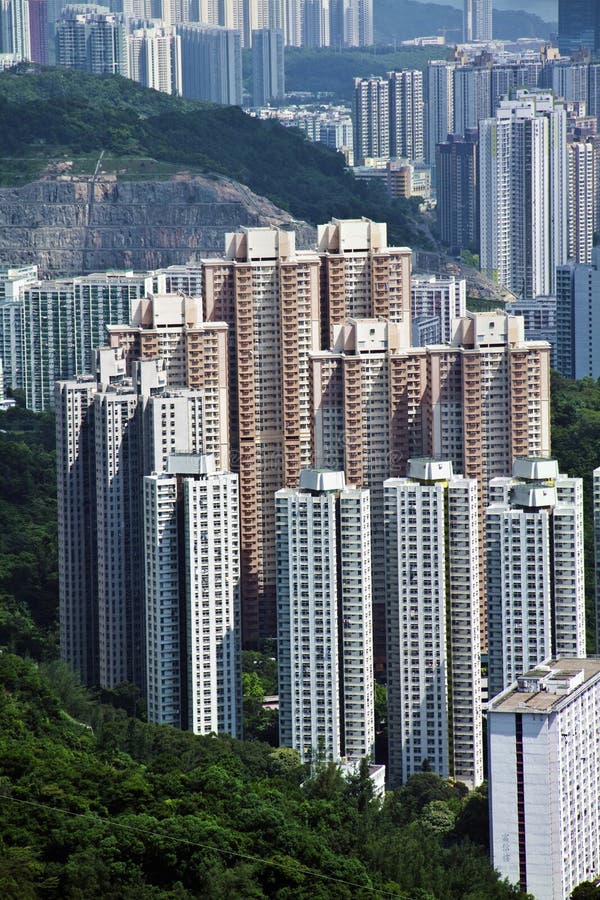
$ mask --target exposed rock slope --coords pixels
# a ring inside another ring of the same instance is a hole
[[[224,178],[182,175],[164,181],[117,182],[115,176],[101,175],[97,179],[72,176],[37,181],[20,188],[0,188],[0,266],[37,263],[43,276],[80,274],[109,269],[143,269],[197,261],[204,256],[218,254],[223,250],[223,235],[242,226],[279,225],[299,228],[297,244],[304,247],[314,239],[314,229],[304,223],[298,223],[288,214],[242,185]]]

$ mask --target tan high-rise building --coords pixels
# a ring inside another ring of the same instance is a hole
[[[312,392],[316,465],[343,469],[349,482],[371,489],[373,582],[376,663],[381,667],[383,651],[383,530],[381,520],[382,488],[385,477],[405,476],[409,457],[430,456],[451,461],[456,469],[478,482],[481,527],[490,478],[510,474],[515,457],[548,455],[550,451],[550,345],[544,342],[525,342],[523,318],[499,313],[471,313],[454,321],[452,343],[411,349],[401,339],[401,329],[377,320],[351,320],[336,329],[333,350],[312,355]],[[481,634],[485,634],[485,611],[482,606]]]
[[[333,219],[329,224],[318,226],[318,249],[322,265],[321,278],[323,349],[332,347],[334,325],[344,323],[347,318],[385,318],[399,326],[399,340],[402,347],[410,345],[411,250],[406,247],[393,248],[387,246],[387,227],[385,223],[378,223],[364,218],[352,220]]]
[[[205,318],[209,321],[225,321],[230,325],[229,357],[232,469],[240,474],[241,551],[243,614],[243,635],[246,645],[276,634],[275,609],[275,529],[273,496],[278,489],[297,486],[300,470],[312,463],[311,408],[309,389],[309,353],[320,347],[319,260],[317,253],[295,250],[295,234],[275,227],[245,229],[226,236],[225,257],[204,261]]]

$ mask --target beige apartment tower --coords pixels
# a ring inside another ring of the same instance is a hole
[[[311,408],[309,397],[309,353],[320,348],[319,257],[315,252],[295,250],[295,234],[275,227],[245,229],[226,236],[225,258],[204,260],[205,318],[209,321],[226,321],[229,326],[229,367],[232,467],[240,476],[241,556],[244,643],[248,646],[276,633],[275,608],[275,527],[273,497],[278,489],[297,486],[300,469],[312,463]]]
[[[550,451],[550,344],[525,341],[523,319],[500,313],[471,313],[454,321],[451,343],[412,349],[405,340],[402,326],[375,319],[348,319],[344,325],[334,327],[333,350],[312,354],[312,393],[316,465],[343,469],[349,482],[371,489],[373,580],[376,661],[380,664],[383,651],[383,528],[381,522],[382,487],[384,478],[405,476],[409,457],[429,456],[450,461],[456,470],[478,482],[480,545],[483,553],[483,519],[489,479],[510,473],[515,457],[548,455]],[[481,634],[485,635],[483,592]]]

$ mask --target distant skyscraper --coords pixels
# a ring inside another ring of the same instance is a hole
[[[568,378],[600,377],[600,348],[596,337],[600,328],[600,278],[598,250],[594,249],[592,265],[570,264],[558,268],[556,292],[557,302],[557,369]]]
[[[481,120],[490,116],[491,110],[491,76],[490,69],[486,66],[461,65],[454,68],[454,134],[464,135],[468,129],[477,129]]]
[[[427,97],[426,110],[426,161],[429,165],[436,166],[436,148],[438,144],[447,140],[449,134],[454,133],[454,63],[440,60],[428,61],[426,80],[426,93]]]
[[[355,165],[362,164],[366,158],[389,158],[390,152],[389,93],[389,80],[380,77],[354,78],[353,116],[354,132],[354,159]]]
[[[600,831],[591,825],[600,817],[600,755],[597,737],[600,730],[600,663],[594,659],[552,659],[533,671],[520,673],[517,682],[490,703],[488,711],[490,819],[492,863],[502,877],[518,885],[521,891],[549,900],[561,900],[570,896],[578,884],[594,879],[600,868]]]
[[[522,459],[514,461],[512,478],[491,479],[489,489],[489,505],[486,511],[486,570],[488,619],[489,689],[490,697],[506,689],[520,673],[534,667],[552,655],[585,657],[585,606],[583,540],[583,488],[581,479],[560,475],[555,459]]]
[[[437,200],[436,211],[441,240],[449,247],[451,253],[460,253],[463,249],[477,250],[479,245],[479,228],[478,129],[468,129],[464,137],[457,135],[449,135],[437,148],[436,174],[437,182]]]
[[[452,463],[423,459],[409,460],[408,477],[385,481],[385,534],[388,653],[388,731],[390,784],[399,785],[421,769],[425,760],[441,777],[453,777],[473,787],[483,780],[480,667],[478,506],[476,481],[453,475]]]
[[[479,168],[480,202],[480,268],[521,298],[531,299],[536,296],[551,294],[554,290],[556,266],[566,262],[567,246],[567,171],[565,111],[556,105],[551,94],[517,91],[515,99],[502,101],[494,118],[480,121]]]
[[[182,88],[181,53],[181,37],[176,34],[174,26],[165,26],[147,22],[146,27],[135,29],[126,36],[128,64],[128,77],[147,87],[170,94],[181,94]]]
[[[253,84],[252,101],[254,106],[264,106],[272,100],[281,100],[285,97],[283,35],[281,31],[264,29],[252,32],[252,58]]]
[[[529,61],[502,65],[496,64],[491,67],[491,104],[490,115],[494,115],[502,99],[510,97],[511,91],[520,87],[525,87],[531,89],[537,89],[540,85],[540,79],[543,71],[542,62]]]
[[[307,47],[325,47],[330,45],[330,27],[329,0],[303,0],[301,5],[302,25],[302,46]]]
[[[419,70],[401,70],[388,73],[389,93],[390,156],[400,157],[415,161],[424,161],[424,115],[423,92],[423,73]]]
[[[0,52],[14,55],[28,61],[31,57],[29,7],[27,0],[0,0]]]
[[[79,69],[98,74],[116,74],[127,76],[126,27],[121,17],[100,6],[65,6],[56,25],[56,65]]]
[[[593,52],[600,47],[600,21],[597,0],[558,0],[558,45],[561,55],[569,56],[578,50],[585,49]]]
[[[492,0],[464,0],[463,25],[463,40],[467,42],[488,41],[492,41]]]
[[[588,104],[588,65],[584,63],[566,62],[568,61],[550,61],[544,66],[542,81],[542,86],[552,90],[556,98],[561,98],[567,101],[580,101]]]
[[[204,27],[196,25],[177,25],[177,31],[181,38],[182,82],[182,95],[187,98],[208,101],[221,104],[242,106],[241,33],[230,28]]]
[[[334,47],[370,46],[373,42],[373,7],[372,0],[329,0],[330,16],[330,44]]]
[[[48,34],[48,19],[47,0],[28,0],[29,14],[30,50],[30,56],[31,60],[41,65],[48,65],[49,61]]]
[[[568,260],[577,263],[591,264],[598,199],[598,171],[600,152],[600,143],[596,140],[575,140],[568,137],[566,146],[567,152],[568,180]]]
[[[217,471],[213,456],[184,454],[169,455],[164,471],[144,477],[145,622],[146,630],[148,721],[188,728],[197,734],[226,733],[241,738],[241,631],[238,480],[236,475]]]
[[[343,473],[318,470],[302,470],[298,490],[279,490],[275,496],[276,528],[280,742],[299,751],[302,761],[324,759],[339,761],[343,757],[353,764],[372,756],[374,743],[373,674],[371,610],[370,510],[368,491],[345,486]]]

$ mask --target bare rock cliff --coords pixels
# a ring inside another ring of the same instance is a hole
[[[309,246],[316,236],[313,227],[297,221],[266,199],[255,194],[243,185],[227,179],[182,174],[165,181],[117,181],[115,176],[101,175],[96,178],[65,176],[33,182],[21,188],[0,188],[0,265],[19,265],[37,263],[42,276],[72,275],[112,269],[145,269],[199,261],[201,257],[218,255],[222,252],[224,234],[244,226],[281,225],[298,229],[297,247]]]

